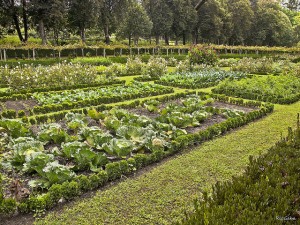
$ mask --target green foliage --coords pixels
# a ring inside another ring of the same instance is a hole
[[[115,180],[121,177],[122,173],[120,166],[121,165],[117,162],[113,162],[115,163],[110,163],[106,165],[105,169],[106,173],[107,171],[108,179],[111,181]]]
[[[167,62],[164,58],[158,57],[150,57],[150,58],[147,64],[143,69],[142,74],[145,75],[152,77],[160,77],[166,74],[167,72]]]
[[[276,70],[274,62],[272,58],[268,58],[264,57],[262,58],[257,59],[249,58],[245,58],[241,59],[232,65],[232,70],[237,71],[242,71],[247,73],[260,74],[265,74],[274,73]]]
[[[234,80],[238,80],[242,78],[246,77],[246,74],[242,72],[236,72],[220,70],[212,69],[205,69],[195,72],[186,72],[171,74],[166,75],[162,77],[157,81],[155,81],[155,83],[183,88],[201,88],[213,86],[217,85],[218,83],[227,78],[231,81]]]
[[[142,70],[142,69],[144,66],[144,64],[141,59],[137,57],[135,58],[134,59],[129,57],[127,60],[126,67],[127,72],[125,73],[132,75],[136,75],[141,74]]]
[[[17,203],[16,203],[15,199],[9,198],[5,199],[1,201],[0,202],[0,214],[9,215],[13,215],[15,212],[17,207]]]
[[[85,66],[78,64],[67,63],[59,64],[47,67],[43,66],[37,66],[25,65],[21,67],[16,67],[12,69],[4,68],[0,68],[1,73],[4,80],[11,89],[15,90],[20,90],[34,88],[50,87],[65,86],[70,86],[80,84],[90,84],[94,83],[97,77],[97,72],[94,67],[89,66]]]
[[[239,80],[232,81],[230,80],[226,80],[219,84],[212,92],[221,94],[219,93],[225,94],[229,96],[236,96],[255,100],[259,99],[260,100],[265,101],[282,104],[290,104],[294,102],[299,100],[300,96],[299,97],[300,80],[293,76],[285,76],[281,75],[279,76],[265,76],[263,77],[259,76],[255,76],[250,79],[250,78]]]
[[[298,207],[296,201],[298,201],[299,177],[295,172],[299,166],[299,151],[300,135],[299,128],[295,132],[289,131],[288,137],[269,150],[267,154],[263,155],[256,159],[250,156],[250,163],[246,169],[244,174],[229,181],[220,184],[219,182],[213,186],[213,193],[209,196],[207,192],[203,192],[203,200],[199,200],[195,202],[195,212],[189,215],[181,224],[229,224],[233,221],[241,225],[245,221],[250,224],[259,224],[263,223],[270,224],[275,224],[285,218],[291,218],[292,221],[296,221],[298,217]]]
[[[213,49],[209,46],[202,46],[196,45],[191,47],[188,54],[190,63],[193,64],[201,64],[212,65],[216,64],[216,63],[218,59],[217,55],[214,49]]]
[[[115,155],[121,158],[128,156],[132,151],[133,149],[133,145],[132,141],[124,139],[119,139],[113,138],[107,143],[103,144],[103,148],[107,153],[111,155]]]
[[[93,152],[87,144],[81,142],[75,141],[77,142],[73,142],[62,144],[62,151],[65,156],[70,159],[74,159],[76,163],[76,166],[72,169],[77,170],[84,170],[88,168],[92,171],[98,171],[100,168],[99,167],[103,166],[108,162],[107,157],[103,154]]]
[[[64,182],[61,187],[63,197],[68,201],[73,199],[79,195],[80,191],[80,189],[78,183],[74,181],[68,182],[69,181],[65,182]]]
[[[100,57],[78,57],[76,58],[71,60],[72,63],[76,64],[91,65],[99,66],[100,65],[104,66],[108,66],[112,64],[111,60],[110,58]]]
[[[44,142],[48,142],[52,141],[56,144],[60,144],[66,141],[68,134],[63,130],[59,124],[46,124],[43,126],[41,126],[41,132],[39,132],[38,137],[38,139]]]

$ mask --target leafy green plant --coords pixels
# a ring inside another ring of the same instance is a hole
[[[124,158],[128,156],[132,151],[134,146],[132,142],[132,141],[124,139],[120,139],[112,138],[109,143],[105,143],[103,146],[103,148],[108,154],[117,156],[121,158]]]
[[[147,75],[151,77],[160,77],[166,74],[167,72],[167,63],[165,59],[163,58],[157,57],[153,57],[151,56],[146,66],[143,68],[142,75]]]
[[[75,170],[83,170],[89,168],[90,170],[95,172],[101,170],[101,166],[103,166],[108,162],[107,157],[103,154],[93,152],[87,144],[80,142],[76,141],[74,142],[73,142],[62,144],[62,150],[61,150],[66,157],[70,159],[75,159],[73,160],[77,163],[76,164],[73,168]]]
[[[227,71],[215,69],[206,69],[195,72],[189,72],[181,73],[169,74],[162,77],[157,81],[155,81],[156,83],[171,86],[186,88],[201,88],[205,87],[214,86],[216,85],[223,80],[227,78],[231,80],[236,80],[246,77],[246,74],[242,72],[237,72]]]
[[[68,134],[63,130],[59,124],[46,124],[42,126],[41,125],[41,130],[38,135],[38,139],[44,142],[48,142],[52,141],[56,144],[61,144],[61,143],[66,141],[68,137]]]
[[[13,120],[7,119],[4,119],[0,120],[0,127],[4,128],[12,138],[15,138],[22,137],[30,135],[30,131],[29,130],[24,123],[18,120],[11,119]]]
[[[102,145],[105,143],[109,142],[113,137],[112,135],[106,132],[105,134],[100,128],[96,127],[86,127],[80,130],[80,134],[85,141],[91,146],[98,149],[102,149]]]
[[[217,62],[218,58],[216,52],[212,47],[208,46],[193,45],[189,50],[188,57],[189,55],[189,60],[191,64],[202,64],[213,65]]]

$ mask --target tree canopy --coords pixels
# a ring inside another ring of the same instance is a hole
[[[203,42],[219,44],[242,45],[292,46],[299,42],[300,34],[300,12],[300,0],[264,0],[85,0],[0,0],[0,35],[15,33],[21,42],[27,42],[29,36],[35,30],[44,45],[50,40],[57,44],[67,37],[77,35],[84,43],[92,34],[95,39],[110,44],[112,35],[116,35],[118,39],[128,39],[130,45],[132,38],[137,45],[139,39],[143,38],[151,41],[151,37],[155,39],[158,46],[163,38],[168,46],[171,39],[177,45],[181,40],[182,44]]]

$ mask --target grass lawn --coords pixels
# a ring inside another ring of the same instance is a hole
[[[137,224],[169,224],[178,220],[182,219],[184,210],[190,211],[192,208],[192,200],[200,195],[201,190],[209,190],[216,181],[229,180],[231,176],[241,174],[244,168],[247,164],[249,155],[257,155],[264,152],[276,143],[280,139],[281,134],[286,135],[287,127],[296,125],[296,116],[300,109],[300,102],[288,106],[276,105],[274,113],[258,121],[241,128],[226,135],[205,143],[197,147],[191,151],[187,150],[183,154],[176,157],[163,163],[143,174],[134,178],[130,178],[111,187],[103,191],[98,191],[94,197],[79,200],[57,212],[52,213],[42,220],[35,222],[39,224]]]

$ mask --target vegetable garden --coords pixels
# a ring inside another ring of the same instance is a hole
[[[173,58],[149,57],[147,61],[130,57],[125,64],[102,60],[97,64],[97,57],[87,61],[73,60],[74,63],[60,63],[48,66],[36,65],[21,65],[14,67],[5,66],[0,69],[1,82],[0,97],[0,182],[0,214],[8,222],[17,215],[25,217],[29,214],[38,217],[47,211],[86,194],[88,192],[112,185],[114,181],[129,179],[144,170],[167,160],[173,160],[172,156],[195,148],[200,149],[203,143],[213,143],[215,138],[221,139],[234,132],[245,129],[271,116],[278,105],[292,104],[300,100],[300,81],[297,72],[298,64],[288,59],[268,58],[223,60],[218,62],[214,52],[205,47],[207,53],[195,58],[190,54],[199,54],[200,48],[196,52],[191,51],[188,57],[180,60]],[[225,193],[236,192],[226,185],[223,191],[216,185],[213,200],[205,196],[204,201],[210,205],[205,207],[200,200],[195,207],[194,214],[188,214],[184,221],[184,214],[171,221],[192,224],[195,220],[200,221],[205,217],[202,213],[202,209],[211,212]],[[298,143],[292,131],[286,142]],[[240,178],[242,188],[248,179]],[[249,186],[247,190],[251,193],[253,187]],[[214,221],[212,216],[208,213],[210,221]],[[223,221],[233,220],[230,216]],[[223,214],[218,211],[220,220]],[[252,160],[250,165],[256,168]],[[202,59],[207,56],[210,60]],[[284,65],[284,69],[277,69]]]

